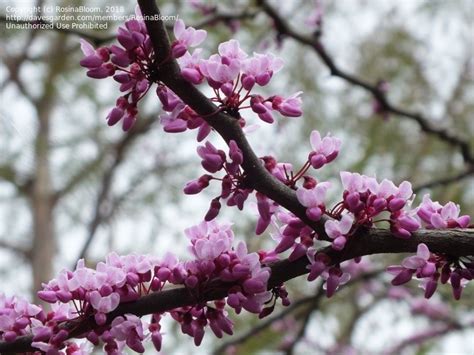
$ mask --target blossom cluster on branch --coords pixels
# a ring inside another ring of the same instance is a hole
[[[272,312],[278,297],[284,306],[289,304],[288,294],[282,284],[267,290],[271,264],[287,255],[290,262],[306,257],[309,282],[321,277],[328,298],[352,276],[350,270],[333,261],[328,252],[343,253],[357,242],[358,231],[379,226],[390,228],[393,238],[408,239],[420,228],[433,229],[466,228],[470,222],[469,216],[460,215],[459,207],[452,202],[442,205],[425,196],[420,206],[414,207],[411,183],[405,181],[398,185],[390,181],[348,172],[340,172],[342,191],[338,203],[330,207],[326,194],[333,184],[316,179],[317,171],[336,159],[341,149],[341,140],[328,134],[324,137],[315,129],[310,136],[310,150],[306,161],[300,169],[294,169],[291,163],[278,161],[274,156],[262,156],[259,161],[267,174],[293,193],[304,212],[302,216],[286,208],[254,186],[248,169],[244,168],[246,154],[236,140],[230,140],[228,153],[218,149],[208,140],[198,147],[197,152],[206,173],[185,184],[184,193],[189,195],[198,194],[216,180],[221,186],[220,194],[213,198],[202,223],[186,230],[194,260],[180,261],[170,253],[162,259],[147,255],[119,256],[113,253],[91,270],[81,260],[74,271],[64,270],[54,279],[45,284],[37,296],[52,305],[52,311],[48,312],[19,298],[0,295],[0,340],[13,343],[18,337],[32,335],[32,348],[51,354],[79,354],[88,352],[86,344],[80,346],[69,340],[75,326],[85,321],[94,322],[93,328],[78,335],[94,345],[103,344],[107,354],[119,354],[125,346],[138,352],[144,352],[143,341],[150,339],[157,350],[161,350],[162,338],[160,322],[167,312],[181,327],[182,332],[194,338],[195,345],[200,345],[207,325],[217,337],[232,333],[233,324],[227,313],[226,304],[238,313],[243,309],[264,317]],[[209,136],[213,127],[208,119],[222,112],[237,122],[242,129],[250,129],[242,113],[248,109],[264,122],[273,124],[276,112],[285,117],[298,117],[302,115],[301,91],[286,98],[277,94],[265,97],[255,92],[256,88],[268,85],[274,74],[283,67],[283,61],[270,53],[249,55],[242,50],[238,41],[232,40],[219,44],[218,52],[204,60],[202,48],[190,49],[203,43],[207,32],[186,26],[182,20],[177,21],[174,28],[175,39],[164,59],[159,61],[145,23],[133,18],[118,29],[117,39],[120,45],[96,48],[82,39],[82,49],[85,56],[79,63],[87,69],[87,76],[96,79],[113,78],[120,86],[121,95],[107,117],[108,125],[114,125],[121,120],[124,131],[131,130],[138,116],[138,103],[156,83],[156,94],[165,112],[159,117],[165,132],[177,133],[196,128],[199,143]],[[420,278],[427,298],[432,296],[439,282],[451,284],[455,298],[459,300],[463,286],[474,277],[473,260],[432,253],[425,244],[419,244],[417,255],[406,258],[400,266],[392,266],[388,270],[395,275],[392,285],[406,284],[413,276]],[[248,199],[256,201],[258,213],[255,232],[258,236],[268,230],[276,242],[273,249],[250,253],[244,241],[234,245],[234,236],[229,224],[219,224],[216,220],[223,203],[243,210]],[[110,319],[110,315],[120,304],[134,301],[148,294],[161,292],[168,285],[181,285],[195,297],[195,304],[153,314],[148,321],[132,313]],[[182,77],[193,85],[207,85],[213,94],[207,99],[216,104],[216,112],[201,116],[160,79],[160,67],[176,60],[179,65]],[[209,302],[201,296],[216,280],[232,285],[225,297]],[[315,223],[323,227],[317,231],[314,227]]]
[[[153,313],[149,322],[130,313],[107,322],[107,315],[118,307],[120,303],[131,302],[147,294],[161,291],[167,284],[184,286],[196,299],[196,305],[177,308],[168,312],[174,320],[180,324],[183,333],[193,337],[196,345],[200,345],[207,325],[219,339],[224,333],[232,334],[233,322],[227,317],[226,304],[238,313],[243,309],[253,313],[265,315],[269,311],[263,306],[268,303],[272,308],[279,297],[285,303],[289,302],[284,287],[278,287],[271,292],[267,290],[267,281],[270,275],[268,267],[262,265],[262,255],[248,252],[245,243],[241,242],[234,246],[234,236],[229,224],[205,221],[198,225],[187,229],[186,233],[190,241],[190,251],[194,259],[181,262],[170,253],[161,259],[151,255],[133,255],[119,256],[115,253],[110,254],[93,269],[86,267],[83,260],[79,261],[74,271],[64,270],[54,279],[48,282],[38,294],[41,299],[52,304],[52,311],[46,312],[40,307],[29,303],[23,299],[0,294],[0,329],[2,340],[12,342],[19,336],[33,334],[32,346],[49,354],[57,353],[61,348],[69,354],[78,354],[87,348],[67,340],[73,327],[67,328],[61,325],[66,321],[77,324],[88,319],[93,319],[98,327],[82,335],[93,345],[104,344],[104,350],[109,354],[119,354],[126,345],[136,352],[144,352],[143,340],[150,338],[157,351],[161,349],[162,336],[160,322],[165,313]],[[209,302],[202,301],[202,293],[208,283],[216,279],[234,284],[226,298]]]

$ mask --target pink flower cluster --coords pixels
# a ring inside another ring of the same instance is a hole
[[[85,56],[80,63],[87,71],[88,76],[97,79],[101,79],[113,76],[114,80],[120,84],[120,91],[126,93],[117,99],[116,105],[107,116],[108,124],[112,126],[123,119],[122,127],[125,131],[129,130],[136,121],[139,101],[146,95],[153,83],[158,83],[157,94],[161,101],[165,112],[160,117],[165,131],[174,133],[199,127],[198,140],[204,139],[211,130],[202,118],[186,105],[169,89],[160,82],[158,70],[163,63],[177,57],[183,78],[196,85],[206,80],[216,95],[210,99],[219,104],[219,109],[237,118],[241,118],[239,111],[250,107],[264,122],[274,122],[273,111],[277,111],[284,116],[297,117],[302,115],[300,92],[287,98],[277,95],[266,98],[251,92],[255,85],[264,86],[269,83],[274,73],[280,70],[283,65],[282,60],[270,54],[255,54],[251,57],[241,49],[238,41],[232,40],[219,44],[218,53],[212,55],[207,59],[202,59],[202,49],[197,47],[192,54],[187,49],[200,45],[206,39],[207,31],[186,27],[182,20],[176,21],[174,28],[175,39],[172,44],[170,56],[161,63],[156,63],[152,44],[143,21],[131,19],[118,29],[117,39],[121,46],[113,45],[96,49],[88,42],[81,40],[81,47]],[[241,119],[243,126],[246,120]],[[136,15],[140,15],[138,7]]]
[[[261,265],[259,253],[248,253],[245,243],[241,242],[234,249],[233,244],[234,236],[229,224],[221,224],[214,221],[202,223],[185,231],[191,242],[190,250],[195,259],[182,262],[169,253],[162,259],[147,255],[133,255],[121,256],[111,253],[93,269],[86,267],[81,259],[74,271],[62,270],[56,278],[47,283],[37,295],[43,300],[52,304],[53,311],[47,314],[39,307],[17,298],[10,298],[0,295],[0,339],[11,342],[21,335],[33,334],[33,346],[45,352],[56,353],[65,347],[76,350],[76,344],[67,342],[69,331],[60,325],[65,321],[80,321],[93,317],[98,327],[82,336],[96,346],[102,340],[106,354],[117,354],[125,345],[137,352],[144,352],[143,340],[150,338],[158,352],[161,348],[162,336],[159,322],[163,314],[153,314],[150,323],[132,314],[117,317],[108,325],[107,315],[118,308],[121,303],[133,301],[148,293],[161,291],[166,284],[184,285],[199,299],[211,280],[235,283],[227,297],[209,304],[203,301],[193,306],[178,308],[169,312],[173,319],[179,322],[183,333],[193,336],[196,346],[201,343],[207,324],[218,337],[222,337],[223,333],[232,334],[232,323],[225,310],[226,303],[238,313],[243,309],[255,313],[262,313],[264,304],[273,298],[272,293],[267,290],[267,282],[270,275],[270,269]],[[284,289],[278,289],[279,297],[288,303]]]
[[[79,345],[71,341],[66,341],[68,332],[60,327],[61,322],[65,321],[72,318],[69,307],[62,305],[55,305],[52,312],[46,314],[41,307],[30,303],[21,297],[7,297],[2,293],[0,293],[0,340],[8,342],[13,342],[17,337],[27,335],[33,335],[33,341],[32,345],[36,348],[46,352],[51,348],[51,346],[64,348],[67,354],[76,355],[89,354],[90,350],[89,346],[85,344]]]
[[[174,28],[174,33],[176,40],[172,44],[171,48],[173,57],[176,58],[182,57],[187,52],[189,47],[195,47],[202,43],[205,39],[208,33],[204,30],[197,30],[191,27],[186,28],[184,22],[180,19],[176,21]]]
[[[198,154],[202,158],[201,164],[205,170],[213,174],[222,170],[226,173],[221,179],[210,174],[205,174],[195,180],[189,181],[184,188],[184,194],[195,194],[199,193],[208,186],[211,180],[216,180],[221,181],[221,193],[211,201],[210,207],[205,217],[206,222],[214,219],[219,213],[221,206],[220,200],[226,200],[227,206],[236,206],[242,211],[245,201],[253,190],[245,187],[245,175],[241,167],[243,160],[243,155],[240,149],[234,141],[230,141],[228,157],[224,151],[216,148],[211,142],[206,142],[204,146],[199,146],[197,150]]]
[[[122,129],[127,132],[135,123],[138,112],[137,104],[148,92],[151,83],[155,81],[154,62],[154,55],[152,45],[143,21],[133,19],[128,21],[118,29],[117,39],[121,46],[113,45],[96,49],[88,42],[81,38],[81,48],[85,56],[80,62],[81,66],[88,68],[87,75],[98,80],[112,76],[114,80],[120,84],[120,92],[126,93],[117,99],[115,107],[109,112],[107,119],[110,126],[114,125],[122,120]]]
[[[39,294],[47,302],[62,304],[74,302],[76,310],[71,312],[78,317],[93,315],[101,330],[86,335],[93,343],[102,340],[109,354],[126,345],[141,352],[147,329],[156,348],[161,349],[160,320],[163,314],[154,314],[149,325],[131,314],[118,318],[107,327],[107,315],[123,302],[136,299],[147,292],[159,292],[166,283],[186,286],[199,300],[205,284],[214,279],[235,284],[225,300],[217,300],[213,304],[203,303],[170,311],[170,315],[180,323],[183,333],[193,336],[196,346],[200,344],[208,324],[218,337],[232,333],[232,324],[225,310],[226,303],[238,313],[243,309],[265,316],[272,311],[277,298],[288,304],[287,293],[283,286],[267,291],[269,269],[261,266],[278,259],[278,255],[288,251],[290,261],[306,256],[309,261],[309,281],[322,277],[328,298],[349,280],[349,267],[334,264],[326,253],[318,251],[317,246],[330,244],[335,253],[348,247],[351,238],[360,226],[370,228],[382,222],[399,238],[408,238],[423,225],[427,228],[463,228],[469,225],[469,216],[460,216],[460,208],[450,201],[444,206],[426,196],[418,208],[411,209],[413,194],[411,184],[405,180],[399,186],[386,179],[379,182],[376,178],[349,172],[340,172],[343,191],[340,201],[332,209],[327,207],[326,196],[331,184],[306,175],[310,168],[320,169],[334,161],[340,152],[341,140],[328,134],[324,138],[316,129],[310,136],[311,150],[304,165],[296,172],[290,163],[281,163],[271,156],[261,157],[262,166],[276,179],[296,192],[297,201],[305,208],[306,218],[301,219],[280,207],[274,200],[259,192],[254,193],[258,215],[255,234],[260,235],[270,227],[276,243],[274,250],[249,253],[243,242],[233,248],[233,235],[229,225],[220,225],[215,222],[223,201],[242,210],[254,191],[243,168],[244,154],[236,142],[230,140],[228,153],[208,141],[196,149],[206,174],[186,183],[184,194],[197,194],[207,188],[212,180],[220,181],[220,194],[212,199],[203,223],[186,230],[194,260],[179,263],[172,255],[162,260],[139,256],[120,257],[112,255],[94,271],[79,264],[75,272],[64,271]],[[197,141],[202,142],[211,132],[211,126],[172,91],[160,81],[160,66],[176,57],[183,78],[194,85],[207,84],[213,93],[210,98],[218,107],[215,113],[224,112],[237,120],[242,128],[247,124],[241,112],[249,108],[264,122],[273,123],[275,111],[286,117],[298,117],[302,115],[301,91],[287,97],[278,95],[263,96],[255,92],[256,87],[265,87],[283,66],[283,61],[271,54],[247,54],[235,39],[219,44],[217,52],[204,59],[202,48],[197,48],[191,53],[188,48],[199,46],[205,39],[207,32],[188,27],[180,20],[175,23],[170,55],[161,63],[156,63],[150,39],[142,22],[131,20],[119,29],[118,40],[122,47],[114,46],[95,49],[84,41],[82,45],[85,57],[81,62],[93,79],[113,76],[124,93],[108,116],[108,123],[112,125],[123,119],[123,130],[129,130],[136,118],[138,103],[154,83],[158,84],[156,92],[164,110],[159,119],[166,132],[174,133],[197,129]],[[409,281],[413,276],[422,279],[426,298],[435,292],[438,281],[451,283],[455,299],[460,297],[463,284],[474,277],[473,262],[430,253],[426,245],[420,244],[417,255],[405,259],[400,266],[389,267],[389,271],[396,275],[392,283],[398,285]],[[308,224],[324,220],[324,236],[318,234]],[[318,5],[311,21],[320,30],[322,11]],[[42,349],[56,346],[51,337],[44,337]],[[216,11],[195,1],[196,8],[205,13]],[[378,87],[383,94],[388,87],[382,81]],[[385,114],[379,102],[375,112]]]
[[[14,341],[17,336],[21,336],[29,333],[31,330],[32,319],[35,319],[41,322],[46,319],[46,315],[41,307],[28,303],[25,299],[18,297],[8,297],[1,293],[0,294],[0,332],[4,341]]]
[[[406,258],[402,262],[402,264],[388,267],[387,271],[396,276],[392,281],[392,285],[401,285],[410,281],[413,276],[422,280],[421,286],[425,291],[425,297],[430,298],[436,290],[439,281],[443,284],[449,282],[452,288],[454,298],[458,300],[460,299],[463,287],[474,278],[474,261],[468,259],[464,260],[453,260],[446,256],[431,253],[426,245],[422,243],[418,245],[417,254]]]
[[[197,259],[182,264],[188,275],[185,284],[189,287],[200,284],[207,279],[217,278],[225,282],[238,282],[239,286],[235,286],[230,292],[226,303],[240,313],[242,308],[254,313],[260,313],[263,305],[270,297],[270,293],[265,289],[270,273],[270,269],[261,266],[259,255],[255,253],[248,253],[245,242],[240,242],[235,249],[230,248],[234,237],[229,225],[219,225],[214,221],[202,223],[185,231],[191,242],[191,251]]]
[[[342,209],[346,209],[353,214],[357,223],[361,225],[372,226],[374,222],[374,217],[383,212],[387,212],[391,215],[388,220],[391,229],[394,234],[402,238],[408,238],[412,232],[420,228],[419,221],[404,208],[410,206],[410,199],[413,195],[410,183],[406,181],[402,182],[398,187],[391,181],[385,179],[379,184],[376,179],[355,173],[341,172],[341,178],[344,189],[343,198]]]
[[[250,93],[255,85],[264,86],[269,83],[274,73],[280,70],[283,65],[282,60],[270,54],[260,54],[256,53],[251,57],[241,49],[238,41],[230,40],[219,45],[217,54],[213,54],[207,59],[202,59],[202,48],[195,49],[193,53],[186,51],[179,55],[178,62],[180,66],[182,76],[194,85],[202,84],[205,80],[215,93],[211,100],[219,104],[219,109],[240,120],[241,126],[246,125],[240,114],[240,110],[250,108],[264,121],[270,123],[274,122],[273,111],[278,111],[281,115],[289,117],[297,117],[302,115],[300,93],[299,92],[287,98],[277,95],[265,98],[260,95]],[[199,127],[209,133],[203,119],[182,102],[174,106],[166,106],[162,97],[166,96],[176,98],[174,94],[167,89],[161,88],[162,94],[160,98],[167,113],[161,115],[161,120],[164,126],[165,131],[172,132],[178,132]],[[178,47],[181,40],[177,39],[173,44],[174,48]],[[198,141],[202,140],[206,134],[199,132]],[[175,26],[175,36],[177,31],[178,21]]]
[[[467,228],[470,223],[470,216],[467,215],[459,216],[460,212],[460,207],[452,202],[449,202],[443,206],[438,201],[433,202],[428,195],[425,195],[422,202],[417,210],[417,214],[424,224],[426,228],[431,229],[461,228]]]

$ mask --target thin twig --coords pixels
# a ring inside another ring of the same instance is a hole
[[[384,92],[378,86],[345,71],[339,68],[333,59],[326,50],[319,36],[306,36],[293,30],[289,25],[266,0],[258,0],[258,3],[266,14],[273,20],[276,30],[280,36],[286,36],[291,38],[302,44],[310,47],[317,53],[319,57],[328,68],[333,76],[339,77],[351,84],[362,88],[369,92],[373,95],[374,99],[378,101],[384,111],[415,121],[422,131],[435,136],[460,150],[464,160],[469,165],[474,165],[474,158],[469,141],[446,129],[433,125],[431,120],[418,113],[409,111],[394,105],[388,100]]]

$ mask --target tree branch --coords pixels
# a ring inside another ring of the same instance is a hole
[[[458,182],[473,175],[474,175],[474,165],[471,166],[457,174],[450,176],[438,178],[428,182],[418,185],[413,188],[413,192],[416,193],[424,189],[429,189],[437,187],[444,186],[454,183]]]
[[[255,336],[270,326],[275,322],[287,316],[294,311],[304,305],[315,302],[323,296],[324,296],[324,290],[321,284],[315,294],[301,298],[282,310],[279,314],[268,318],[259,323],[258,325],[250,329],[241,335],[229,340],[229,341],[222,344],[212,353],[215,355],[222,354],[229,346],[238,345],[243,343]],[[359,275],[352,279],[349,284],[344,287],[351,286],[359,282],[366,281],[379,274],[384,270],[378,269]]]
[[[30,260],[31,256],[31,250],[28,249],[20,246],[14,245],[2,239],[0,239],[0,248],[6,249],[17,254],[21,255],[24,259],[29,260]]]
[[[291,305],[285,308],[278,314],[274,316],[266,318],[266,319],[260,322],[254,327],[253,327],[241,335],[232,339],[231,340],[220,345],[213,353],[215,355],[223,354],[228,347],[244,343],[251,338],[254,337],[266,329],[277,321],[283,319],[291,313],[299,308],[304,305],[311,303],[315,303],[319,300],[324,296],[324,291],[322,287],[319,287],[316,293],[313,295],[301,298],[295,302],[292,302]]]
[[[357,257],[379,253],[396,253],[415,252],[419,243],[426,243],[432,252],[442,254],[446,253],[455,256],[461,256],[474,255],[474,230],[423,231],[415,233],[409,240],[396,240],[392,237],[388,239],[389,233],[383,230],[377,230],[371,234],[363,235],[362,238],[369,238],[373,244],[369,244],[364,241],[358,244],[359,248],[348,248],[348,251],[336,252],[330,246],[321,250],[331,257],[331,264],[337,264]],[[129,313],[139,316],[155,313],[162,313],[180,307],[196,304],[196,297],[185,288],[176,288],[147,295],[134,302],[120,304],[117,309],[109,314],[107,319],[109,323],[116,317]],[[308,273],[308,261],[306,257],[302,257],[294,261],[282,260],[271,265],[271,275],[267,285],[269,290],[289,280]],[[203,290],[200,302],[206,302],[226,297],[229,291],[235,284],[231,283],[226,283],[216,279]],[[92,317],[87,319],[69,321],[61,326],[69,331],[69,338],[77,337],[97,327]],[[23,336],[11,343],[0,342],[0,353],[19,352],[31,351],[32,336]]]
[[[415,121],[423,132],[436,136],[449,144],[459,149],[466,164],[470,165],[474,165],[474,156],[471,150],[471,146],[470,142],[454,133],[440,127],[433,125],[429,119],[418,113],[409,111],[394,105],[388,100],[384,93],[378,86],[368,82],[339,68],[332,57],[328,54],[319,37],[320,36],[306,36],[293,30],[285,20],[270,6],[266,0],[258,0],[258,3],[266,14],[273,20],[276,30],[280,35],[289,37],[304,45],[311,47],[328,68],[333,76],[339,77],[351,84],[362,88],[372,94],[375,99],[379,102],[384,111]]]
[[[393,355],[400,354],[404,348],[414,344],[419,344],[431,339],[438,338],[446,335],[452,332],[461,331],[474,326],[474,320],[465,325],[459,324],[461,323],[451,321],[444,324],[429,328],[414,335],[405,339],[385,353],[388,355]]]

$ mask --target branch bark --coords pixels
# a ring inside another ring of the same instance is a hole
[[[433,252],[442,254],[448,251],[455,252],[454,256],[474,255],[474,230],[424,231],[415,234],[409,240],[394,240],[391,244],[386,231],[378,230],[371,235],[361,236],[369,239],[375,244],[359,243],[363,246],[357,248],[353,248],[343,253],[335,252],[330,246],[323,249],[331,258],[332,265],[357,257],[377,253],[394,253],[415,252],[419,243],[426,243]],[[119,316],[129,313],[139,316],[155,313],[160,313],[180,307],[196,304],[196,297],[185,288],[176,288],[147,295],[134,302],[120,304],[118,308],[108,315],[108,322]],[[289,280],[308,273],[308,261],[306,257],[302,257],[294,261],[284,260],[271,264],[271,275],[267,285],[269,290]],[[216,280],[208,285],[202,293],[202,298],[198,301],[205,302],[224,298],[234,284]],[[5,354],[31,351],[32,336],[18,337],[13,343],[0,342],[0,353]],[[70,331],[69,338],[77,337],[97,327],[92,317],[84,320],[74,320],[66,323],[61,326]]]

